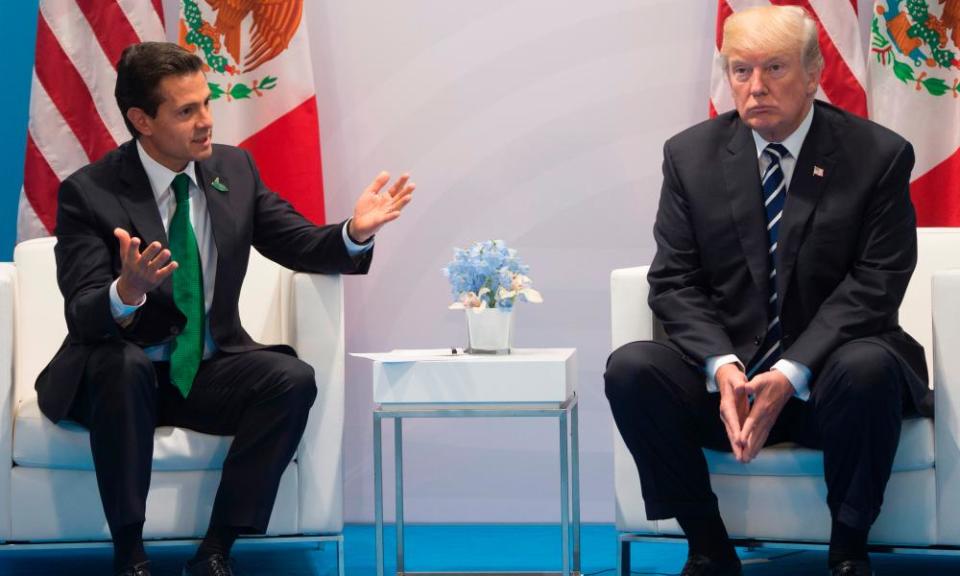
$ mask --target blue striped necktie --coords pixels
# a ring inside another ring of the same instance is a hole
[[[786,181],[780,161],[790,154],[782,144],[769,144],[762,152],[770,162],[762,176],[762,185],[767,227],[769,272],[768,279],[768,320],[767,331],[759,350],[749,365],[747,373],[748,377],[769,370],[780,357],[782,330],[780,323],[780,305],[777,287],[776,253],[778,246],[778,236],[786,194]]]

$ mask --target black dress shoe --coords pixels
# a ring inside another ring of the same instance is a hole
[[[873,576],[873,572],[869,560],[846,560],[833,567],[830,571],[830,576]]]
[[[192,564],[188,562],[182,572],[182,576],[235,576],[231,566],[231,561],[220,554],[214,554],[204,560]]]
[[[119,573],[117,576],[151,576],[151,573],[149,569],[149,561],[144,561],[133,566]]]
[[[680,576],[742,576],[742,571],[741,564],[739,559],[721,564],[703,555],[697,554],[691,554],[688,558],[686,563],[681,571]]]

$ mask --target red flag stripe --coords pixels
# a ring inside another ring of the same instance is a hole
[[[947,159],[911,182],[911,195],[917,215],[917,225],[923,227],[960,226],[960,196],[957,192],[960,188],[960,150],[957,150]]]
[[[151,0],[155,10],[157,13],[160,20],[162,26],[165,26],[165,19],[164,15],[163,4],[162,5],[163,0]],[[857,0],[851,0],[855,3]]]
[[[818,24],[819,41],[821,50],[825,61],[825,68],[822,76],[821,87],[824,93],[832,103],[850,112],[866,117],[867,113],[866,92],[849,67],[820,21],[819,16],[807,0],[796,1],[786,0],[770,0],[771,4],[783,6],[792,5],[801,5]]]
[[[857,0],[850,0],[853,9],[855,14],[858,14],[858,4]]]
[[[99,0],[76,0],[77,5],[83,13],[110,63],[115,67],[123,50],[128,46],[140,41],[139,37],[124,12],[116,2]]]
[[[35,66],[37,77],[53,102],[82,145],[90,161],[94,161],[110,150],[116,147],[116,143],[102,120],[86,85],[63,50],[41,13],[38,21],[37,44]]]
[[[719,0],[718,5],[718,12],[716,30],[716,46],[718,51],[722,48],[723,30],[723,26],[726,19],[734,13],[734,12],[727,0]]]
[[[254,158],[265,184],[293,204],[298,211],[314,223],[321,224],[325,223],[324,200],[318,118],[315,95],[306,100],[238,145],[250,151]],[[281,183],[298,183],[294,186],[277,186]]]
[[[60,181],[36,146],[32,136],[28,132],[27,139],[24,175],[24,192],[34,211],[49,233],[52,234],[56,223],[56,206],[57,192]]]

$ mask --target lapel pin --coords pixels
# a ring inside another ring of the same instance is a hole
[[[222,182],[221,182],[219,177],[216,177],[211,183],[212,187],[221,192],[226,192],[229,190],[227,186]]]
[[[824,169],[818,166],[814,166],[813,171],[813,175],[817,177],[823,177],[824,175]]]

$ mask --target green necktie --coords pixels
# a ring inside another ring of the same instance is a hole
[[[176,209],[169,227],[169,246],[173,259],[179,264],[172,277],[175,304],[187,318],[184,328],[172,343],[170,362],[170,377],[173,384],[187,398],[202,358],[204,339],[204,294],[201,265],[196,238],[190,220],[189,177],[181,173],[174,178],[172,185],[176,200]]]

